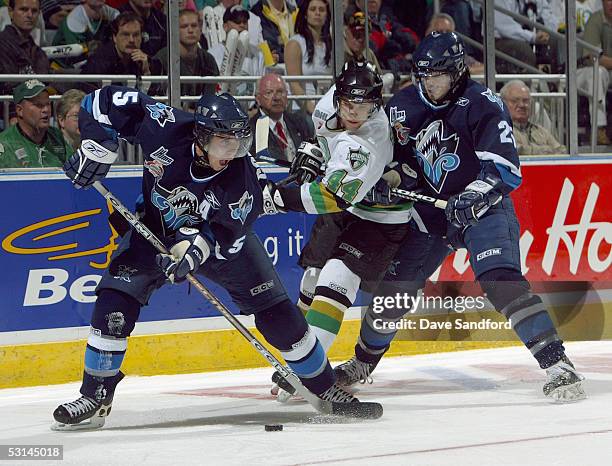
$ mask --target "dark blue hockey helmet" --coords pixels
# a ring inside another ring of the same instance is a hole
[[[204,153],[205,157],[226,158],[231,159],[247,155],[252,143],[252,135],[247,114],[243,110],[237,100],[228,93],[218,95],[210,94],[203,95],[198,101],[194,115],[195,121],[194,135],[198,146]],[[233,144],[225,144],[226,147],[220,149],[219,145],[214,147],[220,151],[211,150],[210,144],[213,136],[219,136]]]
[[[469,77],[469,73],[465,64],[465,49],[462,39],[454,32],[441,33],[434,31],[422,40],[413,54],[413,80],[418,89],[422,99],[425,99],[427,103],[436,107],[444,106],[455,100],[462,86]]]

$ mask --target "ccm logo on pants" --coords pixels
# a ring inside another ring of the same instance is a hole
[[[272,280],[265,282],[251,289],[250,290],[251,296],[255,296],[261,293],[274,287],[274,282],[275,281]]]
[[[485,258],[496,255],[501,255],[502,248],[493,248],[484,251],[478,254],[475,261],[479,261]]]

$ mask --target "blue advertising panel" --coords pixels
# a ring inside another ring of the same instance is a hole
[[[0,182],[0,198],[5,200],[4,214],[0,226],[0,264],[3,278],[0,282],[0,332],[83,326],[89,325],[95,295],[94,290],[120,239],[111,228],[107,219],[111,208],[95,190],[76,191],[64,176],[51,175],[46,178],[2,175]],[[290,214],[259,218],[255,228],[287,289],[292,299],[296,300],[301,276],[297,261],[315,217],[301,214]],[[139,321],[150,321],[217,316],[218,312],[196,291],[185,283],[173,286],[165,286],[154,294],[149,305],[142,309]],[[104,184],[128,207],[132,209],[141,190],[141,176],[134,170],[128,177],[108,177]],[[225,291],[210,282],[205,283],[234,312],[238,312]],[[270,174],[270,179],[281,179],[284,174]]]

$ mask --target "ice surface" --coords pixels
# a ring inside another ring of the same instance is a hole
[[[0,390],[0,444],[64,444],[64,461],[52,464],[71,465],[229,465],[353,464],[416,465],[612,465],[612,342],[569,343],[567,353],[587,379],[585,386],[589,399],[577,403],[563,405],[550,402],[541,393],[544,376],[527,350],[520,347],[384,359],[375,373],[375,384],[358,386],[360,399],[384,403],[385,415],[378,421],[349,421],[317,415],[306,403],[282,405],[269,396],[271,369],[263,369],[153,377],[128,377],[119,385],[111,414],[102,430],[83,432],[54,432],[50,430],[53,409],[59,404],[77,398],[78,384]],[[284,423],[283,432],[264,432],[264,424]],[[52,462],[36,461],[29,464],[41,465]]]

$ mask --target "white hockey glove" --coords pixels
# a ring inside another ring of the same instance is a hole
[[[195,273],[198,269],[208,258],[210,254],[210,247],[204,238],[197,229],[185,227],[181,227],[176,235],[176,242],[170,249],[170,255],[158,253],[155,261],[172,283],[178,283],[184,280],[189,273]]]
[[[79,149],[67,159],[63,166],[64,171],[77,189],[90,187],[95,181],[103,179],[118,156],[118,144],[113,141],[106,141],[101,144],[91,139],[85,139],[81,144]]]
[[[281,195],[276,186],[272,181],[268,181],[265,186],[262,193],[263,197],[263,215],[272,215],[280,213],[284,213],[288,212],[284,209],[284,203],[282,199]]]
[[[481,216],[488,211],[490,207],[501,201],[502,195],[493,185],[483,180],[476,180],[468,185],[463,192],[452,196],[448,199],[447,207],[445,212],[448,221],[460,227],[465,227],[476,224]]]
[[[323,173],[321,168],[325,161],[323,151],[314,143],[304,141],[300,145],[297,151],[296,157],[293,161],[289,173],[291,175],[295,175],[297,183],[300,184],[308,183],[314,181],[317,177],[322,175]]]

